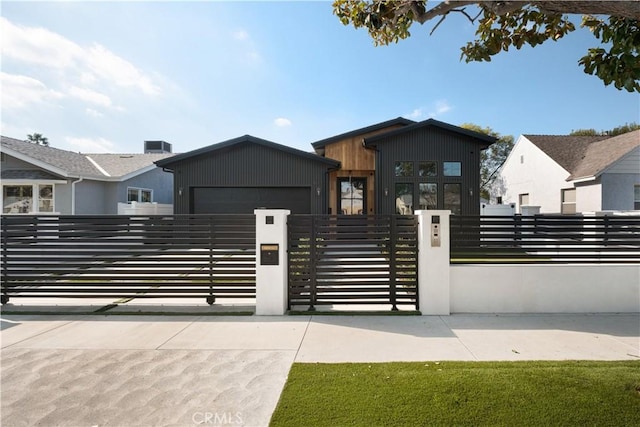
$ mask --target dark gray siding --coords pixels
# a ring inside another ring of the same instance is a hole
[[[418,207],[418,182],[434,182],[438,184],[438,209],[443,209],[444,202],[443,193],[443,184],[448,183],[462,183],[461,200],[461,213],[471,215],[480,213],[480,200],[479,196],[480,180],[480,153],[488,144],[458,133],[432,126],[419,128],[413,131],[400,134],[377,140],[376,172],[378,183],[376,187],[377,213],[384,214],[390,214],[395,213],[395,203],[394,190],[396,182],[409,182],[414,183],[414,205]],[[438,165],[438,172],[437,177],[431,178],[417,177],[417,165],[418,161],[436,161]],[[414,161],[414,177],[395,177],[395,165],[396,161]],[[447,161],[459,161],[462,165],[462,177],[444,177],[442,171],[442,164]],[[388,193],[385,197],[385,188]]]
[[[174,171],[174,213],[190,213],[192,188],[197,187],[307,187],[310,193],[311,213],[319,214],[327,212],[327,185],[329,165],[283,151],[256,144],[247,143],[234,145],[226,149],[185,159],[171,166]],[[320,195],[316,194],[319,187]]]

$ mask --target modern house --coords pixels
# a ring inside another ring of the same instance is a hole
[[[257,207],[289,209],[293,213],[319,214],[327,211],[326,196],[329,170],[339,168],[339,162],[249,135],[237,138],[157,161],[156,165],[174,175],[174,213],[179,214],[204,214],[253,213]]]
[[[155,162],[160,167],[174,174],[174,213],[251,213],[258,207],[290,209],[294,213],[362,215],[367,214],[410,214],[419,209],[449,209],[458,214],[479,214],[480,152],[495,142],[495,138],[431,119],[417,123],[401,117],[331,137],[312,144],[316,154],[306,152],[247,135]]]
[[[415,210],[434,209],[449,209],[455,214],[479,214],[480,204],[480,153],[496,141],[493,137],[431,119],[417,123],[399,118],[353,131],[320,141],[312,144],[318,154],[340,161],[343,167],[331,177],[330,187],[336,190],[335,204],[337,213],[362,213],[349,208],[349,195],[356,192],[364,185],[368,185],[368,191],[362,191],[362,203],[368,214],[412,214]],[[358,168],[349,168],[350,162]]]
[[[0,147],[1,157],[0,162],[2,185],[1,200],[2,214],[54,213],[66,215],[73,214],[116,214],[118,210],[118,203],[144,202],[172,203],[173,176],[164,173],[155,166],[155,161],[172,156],[169,145],[160,144],[161,152],[138,154],[85,154],[53,148],[2,136]],[[151,150],[156,148],[154,144],[162,141],[145,141]]]
[[[640,130],[612,137],[602,136],[521,135],[501,169],[500,176],[503,185],[502,198],[504,203],[515,202],[519,212],[522,206],[539,206],[541,213],[561,213],[566,214],[615,210],[640,210]]]

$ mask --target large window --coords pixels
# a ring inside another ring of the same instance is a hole
[[[130,202],[144,202],[144,203],[153,201],[153,194],[152,190],[139,188],[129,187],[127,191],[127,201]]]
[[[418,167],[418,173],[420,177],[433,177],[437,176],[437,162],[433,161],[426,161],[424,162],[419,162]]]
[[[366,214],[366,203],[365,199],[366,191],[366,178],[344,178],[339,180],[339,190],[340,192],[339,207],[338,213],[345,215],[359,215]]]
[[[573,189],[561,189],[561,200],[562,198],[561,207],[561,214],[576,214],[576,188]]]
[[[634,210],[640,210],[640,185],[635,185],[634,188]]]
[[[433,210],[437,209],[437,183],[419,183],[420,198],[419,209],[424,210]]]
[[[397,161],[395,164],[395,176],[398,177],[410,177],[414,175],[413,168],[413,162],[409,161]]]
[[[455,183],[448,183],[444,185],[444,210],[450,210],[454,214],[461,214],[461,184]]]
[[[460,177],[461,175],[461,162],[444,162],[443,165],[443,175],[445,176],[456,177]]]
[[[54,193],[52,184],[31,184],[27,185],[5,185],[2,187],[3,205],[3,213],[12,214],[39,212],[54,212]]]
[[[413,215],[413,193],[414,185],[411,183],[395,183],[396,213],[402,215]]]

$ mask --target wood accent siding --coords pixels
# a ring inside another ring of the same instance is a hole
[[[371,132],[365,133],[328,144],[324,148],[324,157],[341,162],[341,169],[337,171],[331,171],[329,175],[329,213],[333,214],[337,214],[337,201],[338,197],[337,192],[337,179],[342,177],[367,178],[367,214],[372,214],[376,212],[376,206],[375,199],[376,195],[375,188],[376,151],[372,149],[368,149],[364,147],[362,142],[364,138],[369,137],[403,127],[402,125],[394,125],[386,128]]]

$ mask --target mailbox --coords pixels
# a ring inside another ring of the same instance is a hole
[[[441,240],[440,235],[440,216],[438,215],[433,215],[432,217],[431,232],[431,247],[439,247],[441,246],[440,241]]]
[[[260,265],[279,265],[279,244],[260,244]]]

